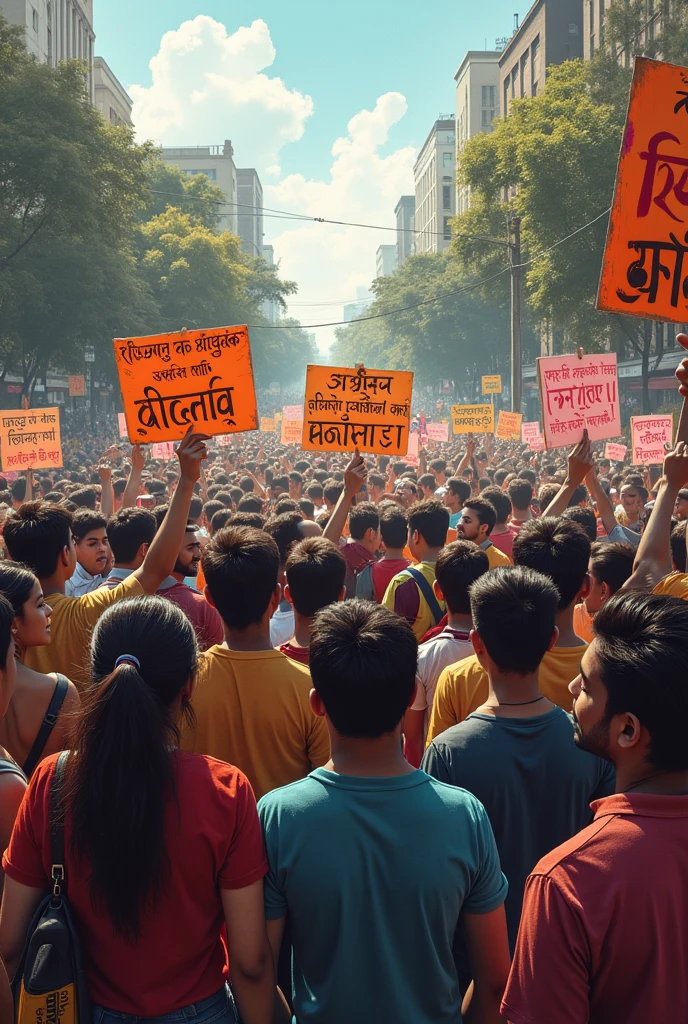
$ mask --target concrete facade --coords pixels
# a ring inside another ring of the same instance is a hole
[[[456,164],[455,122],[453,116],[435,122],[424,144],[414,167],[415,195],[415,253],[432,252],[441,253],[449,246],[451,239],[449,222],[456,212],[455,168]]]
[[[269,322],[274,323],[278,321],[280,314],[280,308],[276,302],[270,299],[265,301],[262,305],[262,310]],[[262,245],[262,257],[270,267],[275,267],[274,252],[274,247],[270,244]]]
[[[516,99],[538,95],[544,86],[547,67],[572,59],[583,57],[584,46],[583,35],[583,0],[536,0],[524,19],[521,25],[508,42],[500,57],[500,98],[502,115],[507,117],[511,102]]]
[[[218,230],[238,234],[237,209],[237,172],[233,157],[233,148],[230,140],[225,140],[224,146],[172,147],[162,147],[161,157],[167,163],[178,167],[187,174],[206,174],[208,178],[224,192],[228,205],[224,207],[218,206]]]
[[[106,120],[112,124],[133,127],[132,116],[133,102],[122,85],[102,57],[96,56],[94,60],[94,93],[95,105]]]
[[[95,104],[94,59],[93,0],[0,0],[0,13],[12,24],[24,28],[27,50],[43,62],[56,66],[61,61],[78,58],[87,64],[87,90],[91,104]]]
[[[455,76],[456,86],[456,112],[455,116],[456,136],[456,165],[458,170],[460,164],[461,154],[468,140],[478,134],[492,131],[494,119],[499,116],[500,91],[499,86],[500,72],[499,67],[500,53],[496,51],[469,51],[464,58]],[[466,186],[460,186],[457,181],[456,213],[465,213],[470,205],[470,189]]]
[[[612,4],[612,0],[584,0],[584,56],[587,61],[601,48],[606,45],[605,26],[607,13]],[[641,49],[662,32],[662,15],[659,0],[645,0],[645,23],[641,32],[635,42],[635,50]],[[626,67],[630,67],[633,57],[630,47],[618,51],[618,59]]]
[[[242,247],[244,251],[253,256],[261,256],[263,251],[263,191],[260,179],[254,168],[236,170],[237,196],[237,214],[238,232],[242,242]]]
[[[394,211],[397,225],[397,266],[401,267],[406,259],[415,251],[414,237],[415,223],[415,196],[401,196]]]
[[[394,273],[397,267],[397,246],[388,244],[379,246],[376,255],[376,278],[390,276]]]

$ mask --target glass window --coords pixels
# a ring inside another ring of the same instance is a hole
[[[445,168],[452,167],[454,162],[454,158],[453,154],[448,152],[443,152],[443,167]]]
[[[451,211],[451,186],[447,185],[443,185],[442,189],[443,195],[443,209],[446,211]]]
[[[39,22],[38,13],[35,9],[32,8],[32,22],[34,31],[38,31],[39,26]]]
[[[591,34],[595,32],[595,0],[589,0],[589,30]]]
[[[52,18],[52,4],[48,1],[47,8],[47,18],[48,24],[51,24]]]
[[[450,218],[446,217],[444,219],[444,240],[451,240],[451,233],[449,225],[450,223]]]
[[[49,25],[47,31],[47,61],[48,65],[52,66],[52,31]]]

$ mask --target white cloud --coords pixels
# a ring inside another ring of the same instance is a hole
[[[309,179],[301,174],[288,175],[282,182],[266,187],[266,205],[334,220],[394,226],[393,210],[400,196],[413,192],[413,166],[418,151],[413,147],[404,147],[382,157],[379,150],[387,141],[390,128],[404,117],[407,109],[406,99],[400,93],[390,92],[378,98],[373,110],[362,110],[349,120],[347,136],[336,139],[331,150],[333,158],[328,182]],[[281,228],[278,235],[269,238],[270,220],[266,219],[266,240],[273,242],[282,277],[298,281],[299,292],[290,311],[306,324],[341,320],[340,306],[304,307],[296,303],[337,299],[355,299],[357,286],[369,286],[375,274],[375,254],[379,244],[395,244],[396,233],[313,223],[295,228]],[[315,334],[320,348],[327,348],[334,338],[334,329],[321,328]]]
[[[207,16],[200,15],[162,36],[158,53],[150,61],[152,86],[132,85],[129,90],[134,102],[133,118],[139,139],[152,139],[167,145],[221,144],[225,138],[231,138],[240,165],[278,170],[278,155],[282,145],[301,139],[306,121],[314,109],[310,97],[287,87],[281,79],[263,73],[274,61],[275,51],[267,24],[259,19],[229,35],[224,25]]]

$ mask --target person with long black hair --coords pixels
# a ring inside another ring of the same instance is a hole
[[[25,793],[27,781],[25,774],[6,749],[0,744],[0,844],[4,850],[7,846],[20,805]],[[10,603],[0,594],[0,721],[5,716],[13,694],[16,677],[15,654],[15,642],[13,630],[14,612]],[[2,890],[4,876],[0,870],[0,894]]]
[[[197,663],[196,639],[190,621],[176,605],[157,596],[119,602],[105,612],[94,629],[91,651],[91,687],[85,692],[74,744],[65,767],[65,832],[67,889],[86,957],[87,980],[98,1024],[122,1024],[129,1016],[155,1020],[178,1011],[198,1024],[233,1024],[237,1005],[244,1024],[268,1024],[272,1021],[275,983],[263,912],[263,879],[267,866],[253,792],[247,779],[237,768],[212,758],[178,750],[180,719],[189,716]],[[2,864],[8,877],[0,918],[0,952],[10,973],[16,966],[32,915],[48,886],[51,865],[48,817],[49,794],[58,755],[43,760],[33,776]],[[221,934],[223,923],[226,927],[233,997],[226,983],[226,960]]]

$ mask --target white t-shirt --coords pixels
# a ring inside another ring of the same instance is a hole
[[[427,730],[429,711],[432,706],[436,686],[440,675],[445,668],[475,654],[467,632],[455,630],[447,626],[441,633],[419,646],[418,653],[418,664],[416,678],[416,693],[411,709],[424,711],[426,715],[425,728]]]
[[[294,612],[291,604],[288,609],[283,611],[279,609],[274,613],[270,621],[270,639],[273,647],[278,647],[293,638],[295,630]]]

